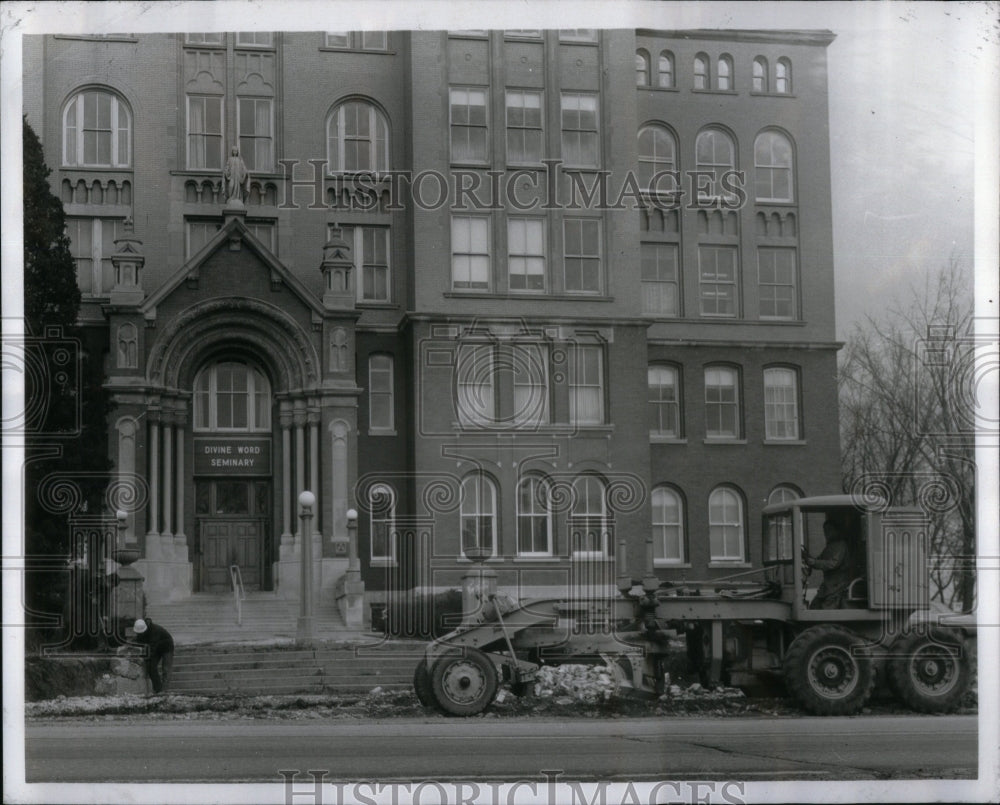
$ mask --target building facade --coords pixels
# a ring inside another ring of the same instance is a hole
[[[521,596],[611,584],[619,558],[641,576],[651,553],[655,573],[665,579],[719,577],[760,567],[760,509],[771,499],[839,490],[826,52],[829,32],[578,30],[277,32],[33,37],[25,39],[24,112],[43,142],[53,187],[65,204],[91,348],[105,354],[106,384],[117,403],[107,426],[115,472],[138,487],[126,532],[140,546],[147,598],[153,603],[230,590],[229,566],[239,565],[246,587],[297,596],[303,536],[296,498],[305,488],[316,494],[312,543],[317,591],[359,625],[396,589],[451,589],[479,561],[497,572],[500,586]]]

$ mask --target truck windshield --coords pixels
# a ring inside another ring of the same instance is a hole
[[[765,517],[763,533],[763,546],[764,550],[763,561],[767,563],[780,563],[793,561],[793,542],[792,511],[774,513]]]

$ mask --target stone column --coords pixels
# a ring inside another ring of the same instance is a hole
[[[282,438],[282,467],[281,472],[282,494],[282,521],[281,546],[291,547],[293,540],[293,519],[291,485],[292,487],[291,460],[291,435],[292,415],[285,402],[282,402],[279,416]]]
[[[147,539],[147,544],[146,554],[147,558],[151,558],[149,549],[152,542],[155,542],[158,550],[159,534],[159,424],[158,412],[150,411],[148,415],[150,419],[149,430],[149,478],[150,494],[148,506],[149,516],[149,527],[147,537],[154,537],[154,540]]]
[[[174,533],[175,560],[187,561],[187,549],[186,536],[184,532],[185,512],[184,502],[185,486],[185,468],[184,455],[185,433],[185,415],[179,414],[175,428],[175,477],[176,519]]]
[[[306,413],[303,401],[296,401],[294,415],[296,463],[295,486],[294,492],[296,496],[306,489],[305,459],[305,435]],[[301,533],[301,524],[296,523],[296,530],[295,545],[301,547],[300,537]]]
[[[319,475],[319,433],[320,413],[319,409],[310,407],[307,414],[309,433],[309,484],[308,489],[318,497],[320,492]],[[318,502],[313,508],[315,515],[315,520],[313,524],[314,533],[321,534],[321,507]]]
[[[163,418],[163,530],[161,536],[166,537],[172,537],[172,516],[174,508],[172,483],[173,479],[173,467],[172,456],[174,444],[172,419]]]

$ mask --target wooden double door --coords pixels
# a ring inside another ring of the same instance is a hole
[[[271,485],[269,481],[251,480],[220,480],[196,480],[196,512],[198,535],[200,590],[204,592],[227,592],[231,590],[230,566],[234,564],[239,566],[245,589],[250,590],[264,589],[266,585],[266,567],[270,559],[269,518]]]

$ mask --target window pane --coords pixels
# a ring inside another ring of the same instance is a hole
[[[711,437],[736,438],[739,434],[739,407],[737,383],[738,376],[735,370],[723,367],[715,367],[705,369],[706,435]]]
[[[764,375],[765,407],[765,436],[769,439],[787,439],[794,440],[798,438],[797,387],[795,372],[791,369],[774,368],[765,370]]]

